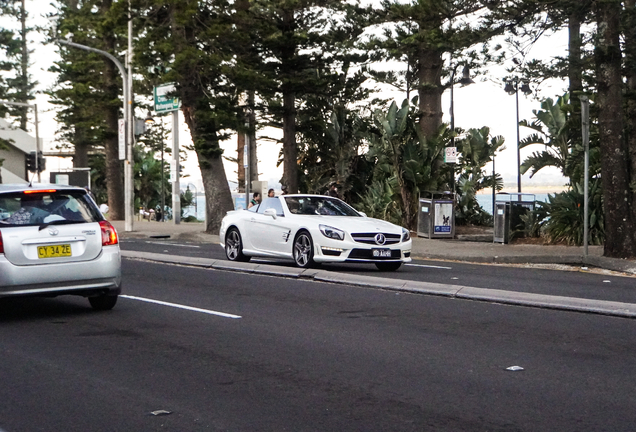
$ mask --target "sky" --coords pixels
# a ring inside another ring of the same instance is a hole
[[[493,135],[503,135],[506,149],[496,155],[496,171],[503,177],[507,192],[516,192],[517,167],[516,148],[517,137],[515,96],[504,92],[502,78],[506,73],[503,66],[489,67],[489,76],[487,80],[482,77],[473,78],[477,83],[464,87],[454,86],[455,125],[464,129],[489,126]],[[34,50],[30,72],[39,83],[38,90],[45,90],[54,84],[55,75],[46,71],[58,57],[52,47],[43,45],[41,36],[33,32],[30,36],[30,47]],[[259,162],[259,179],[269,181],[271,187],[275,187],[282,176],[282,166],[276,167],[280,146],[264,140],[259,140],[257,151]],[[46,94],[38,94],[36,98],[39,112],[40,135],[43,139],[45,150],[54,150],[56,129],[55,114]],[[536,189],[555,191],[567,182],[555,168],[541,171],[530,180],[529,174],[522,176],[522,188],[524,192]],[[567,55],[567,37],[563,34],[540,40],[526,58],[547,58]],[[54,11],[48,0],[27,0],[27,9],[30,15],[30,24],[47,25],[47,20],[43,15]],[[189,152],[183,170],[189,176],[181,181],[183,189],[190,183],[199,190],[203,189],[195,153]],[[519,93],[519,119],[533,120],[532,109],[540,109],[540,102],[532,95],[527,97]],[[552,87],[542,86],[537,96],[541,99],[547,97],[555,98],[564,92],[567,86],[565,82],[556,82]],[[47,158],[47,170],[56,170],[73,166],[70,158]],[[189,131],[180,114],[179,141],[182,147],[191,144]],[[221,144],[227,156],[236,157],[236,136]],[[450,122],[450,92],[446,91],[442,99],[444,114],[443,122]],[[226,173],[229,181],[236,181],[237,164],[225,161]],[[406,95],[386,90],[381,95],[394,98],[400,104]],[[521,149],[521,160],[539,148],[532,149]],[[520,127],[521,139],[530,134],[530,130]],[[268,130],[268,136],[280,137],[282,132]],[[16,23],[2,22],[3,26],[11,27]],[[31,133],[34,129],[33,124],[29,123]],[[48,174],[43,172],[43,179],[48,178]]]

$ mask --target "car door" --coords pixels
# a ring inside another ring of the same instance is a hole
[[[260,204],[257,212],[253,214],[248,224],[248,231],[249,241],[256,250],[267,254],[282,255],[289,255],[288,251],[289,247],[285,248],[289,244],[290,230],[290,224],[284,214],[281,202],[279,197],[267,198]],[[265,214],[268,209],[270,214],[274,210],[276,215]]]

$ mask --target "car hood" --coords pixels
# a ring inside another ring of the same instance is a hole
[[[402,234],[402,227],[396,225],[386,221],[367,217],[349,217],[327,216],[309,216],[314,220],[320,224],[326,225],[346,231],[350,233],[359,233],[376,232]]]

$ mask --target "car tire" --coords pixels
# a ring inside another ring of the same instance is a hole
[[[376,262],[375,264],[377,268],[381,271],[395,271],[399,269],[403,263],[399,262]]]
[[[94,310],[99,311],[104,311],[113,309],[116,304],[118,299],[118,295],[99,295],[101,296],[89,297],[88,299],[91,306]]]
[[[225,248],[226,256],[229,261],[246,262],[250,261],[250,257],[245,255],[243,252],[243,247],[242,238],[237,228],[230,228],[227,233],[225,239]]]
[[[315,266],[314,258],[314,251],[313,242],[310,234],[306,231],[300,231],[295,237],[293,245],[293,256],[296,266],[302,268],[310,268]]]

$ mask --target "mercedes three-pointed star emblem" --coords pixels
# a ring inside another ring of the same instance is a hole
[[[379,233],[374,237],[376,244],[380,245],[384,245],[386,241],[386,238],[384,234],[380,233]]]

